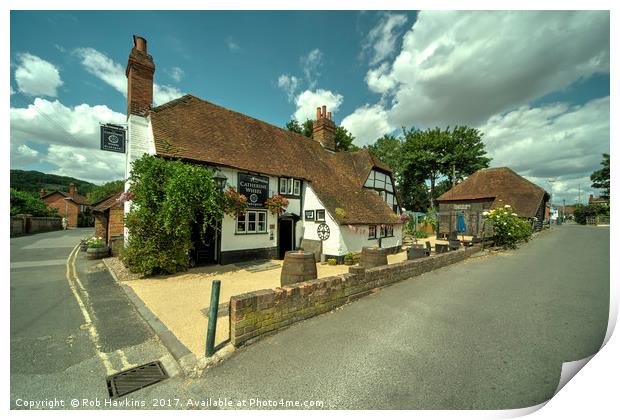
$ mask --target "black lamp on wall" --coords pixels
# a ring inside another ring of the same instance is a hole
[[[213,177],[216,187],[220,190],[218,191],[223,191],[225,187],[227,179],[227,178],[222,172],[218,170]]]

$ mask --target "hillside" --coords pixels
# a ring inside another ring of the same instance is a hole
[[[73,182],[76,185],[78,193],[85,196],[88,193],[93,191],[98,186],[89,182],[71,177],[48,174],[36,171],[29,171],[10,169],[10,187],[23,191],[38,193],[41,188],[45,188],[48,192],[56,190],[63,191],[68,191],[68,185]]]

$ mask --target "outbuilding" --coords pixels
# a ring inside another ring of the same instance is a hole
[[[122,192],[112,194],[104,199],[94,204],[92,208],[95,220],[95,237],[101,237],[104,241],[111,249],[114,256],[118,254],[123,245],[124,233],[124,207],[120,199]]]
[[[196,262],[224,264],[253,259],[283,258],[285,251],[301,248],[313,251],[321,259],[332,258],[342,261],[348,252],[360,252],[362,247],[377,245],[395,252],[402,247],[402,224],[399,219],[400,212],[392,170],[366,150],[351,152],[336,151],[335,142],[336,127],[331,114],[325,106],[318,108],[311,139],[212,103],[190,94],[156,107],[152,107],[154,63],[148,52],[145,38],[134,36],[134,45],[130,53],[126,71],[128,82],[128,138],[126,175],[130,173],[132,163],[145,153],[203,164],[211,168],[223,182],[248,197],[249,210],[237,217],[224,216],[219,229],[208,232],[202,241],[196,240]],[[290,201],[283,215],[275,215],[268,211],[265,201],[277,193]],[[124,212],[129,212],[131,203],[127,201]]]
[[[456,231],[457,222],[459,213],[463,214],[466,227],[465,235],[483,237],[483,212],[495,208],[510,205],[512,209],[518,216],[529,219],[536,230],[540,229],[545,215],[545,208],[550,196],[545,190],[521,176],[508,167],[498,167],[481,169],[468,177],[438,198],[440,218],[439,218],[438,235],[444,236]]]
[[[42,188],[40,191],[40,198],[46,203],[47,207],[56,209],[61,217],[67,218],[67,228],[75,228],[82,225],[87,226],[92,226],[91,220],[85,220],[80,223],[80,216],[86,214],[89,207],[87,198],[79,194],[74,183],[70,183],[68,187],[68,192],[58,190],[49,192]]]

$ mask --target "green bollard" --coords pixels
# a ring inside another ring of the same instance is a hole
[[[211,357],[215,353],[214,346],[215,337],[217,320],[217,315],[219,303],[220,288],[221,280],[215,280],[212,282],[211,297],[211,301],[209,309],[208,322],[208,326],[206,342],[206,356]]]

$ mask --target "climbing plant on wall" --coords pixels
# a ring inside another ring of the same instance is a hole
[[[203,166],[165,159],[158,157],[145,155],[133,163],[130,178],[131,209],[126,218],[126,225],[129,234],[128,245],[123,254],[124,263],[134,271],[148,274],[171,273],[187,269],[189,261],[188,254],[192,247],[192,231],[195,224],[199,222],[203,235],[208,227],[217,227],[224,214],[222,194],[215,185],[212,171]]]

